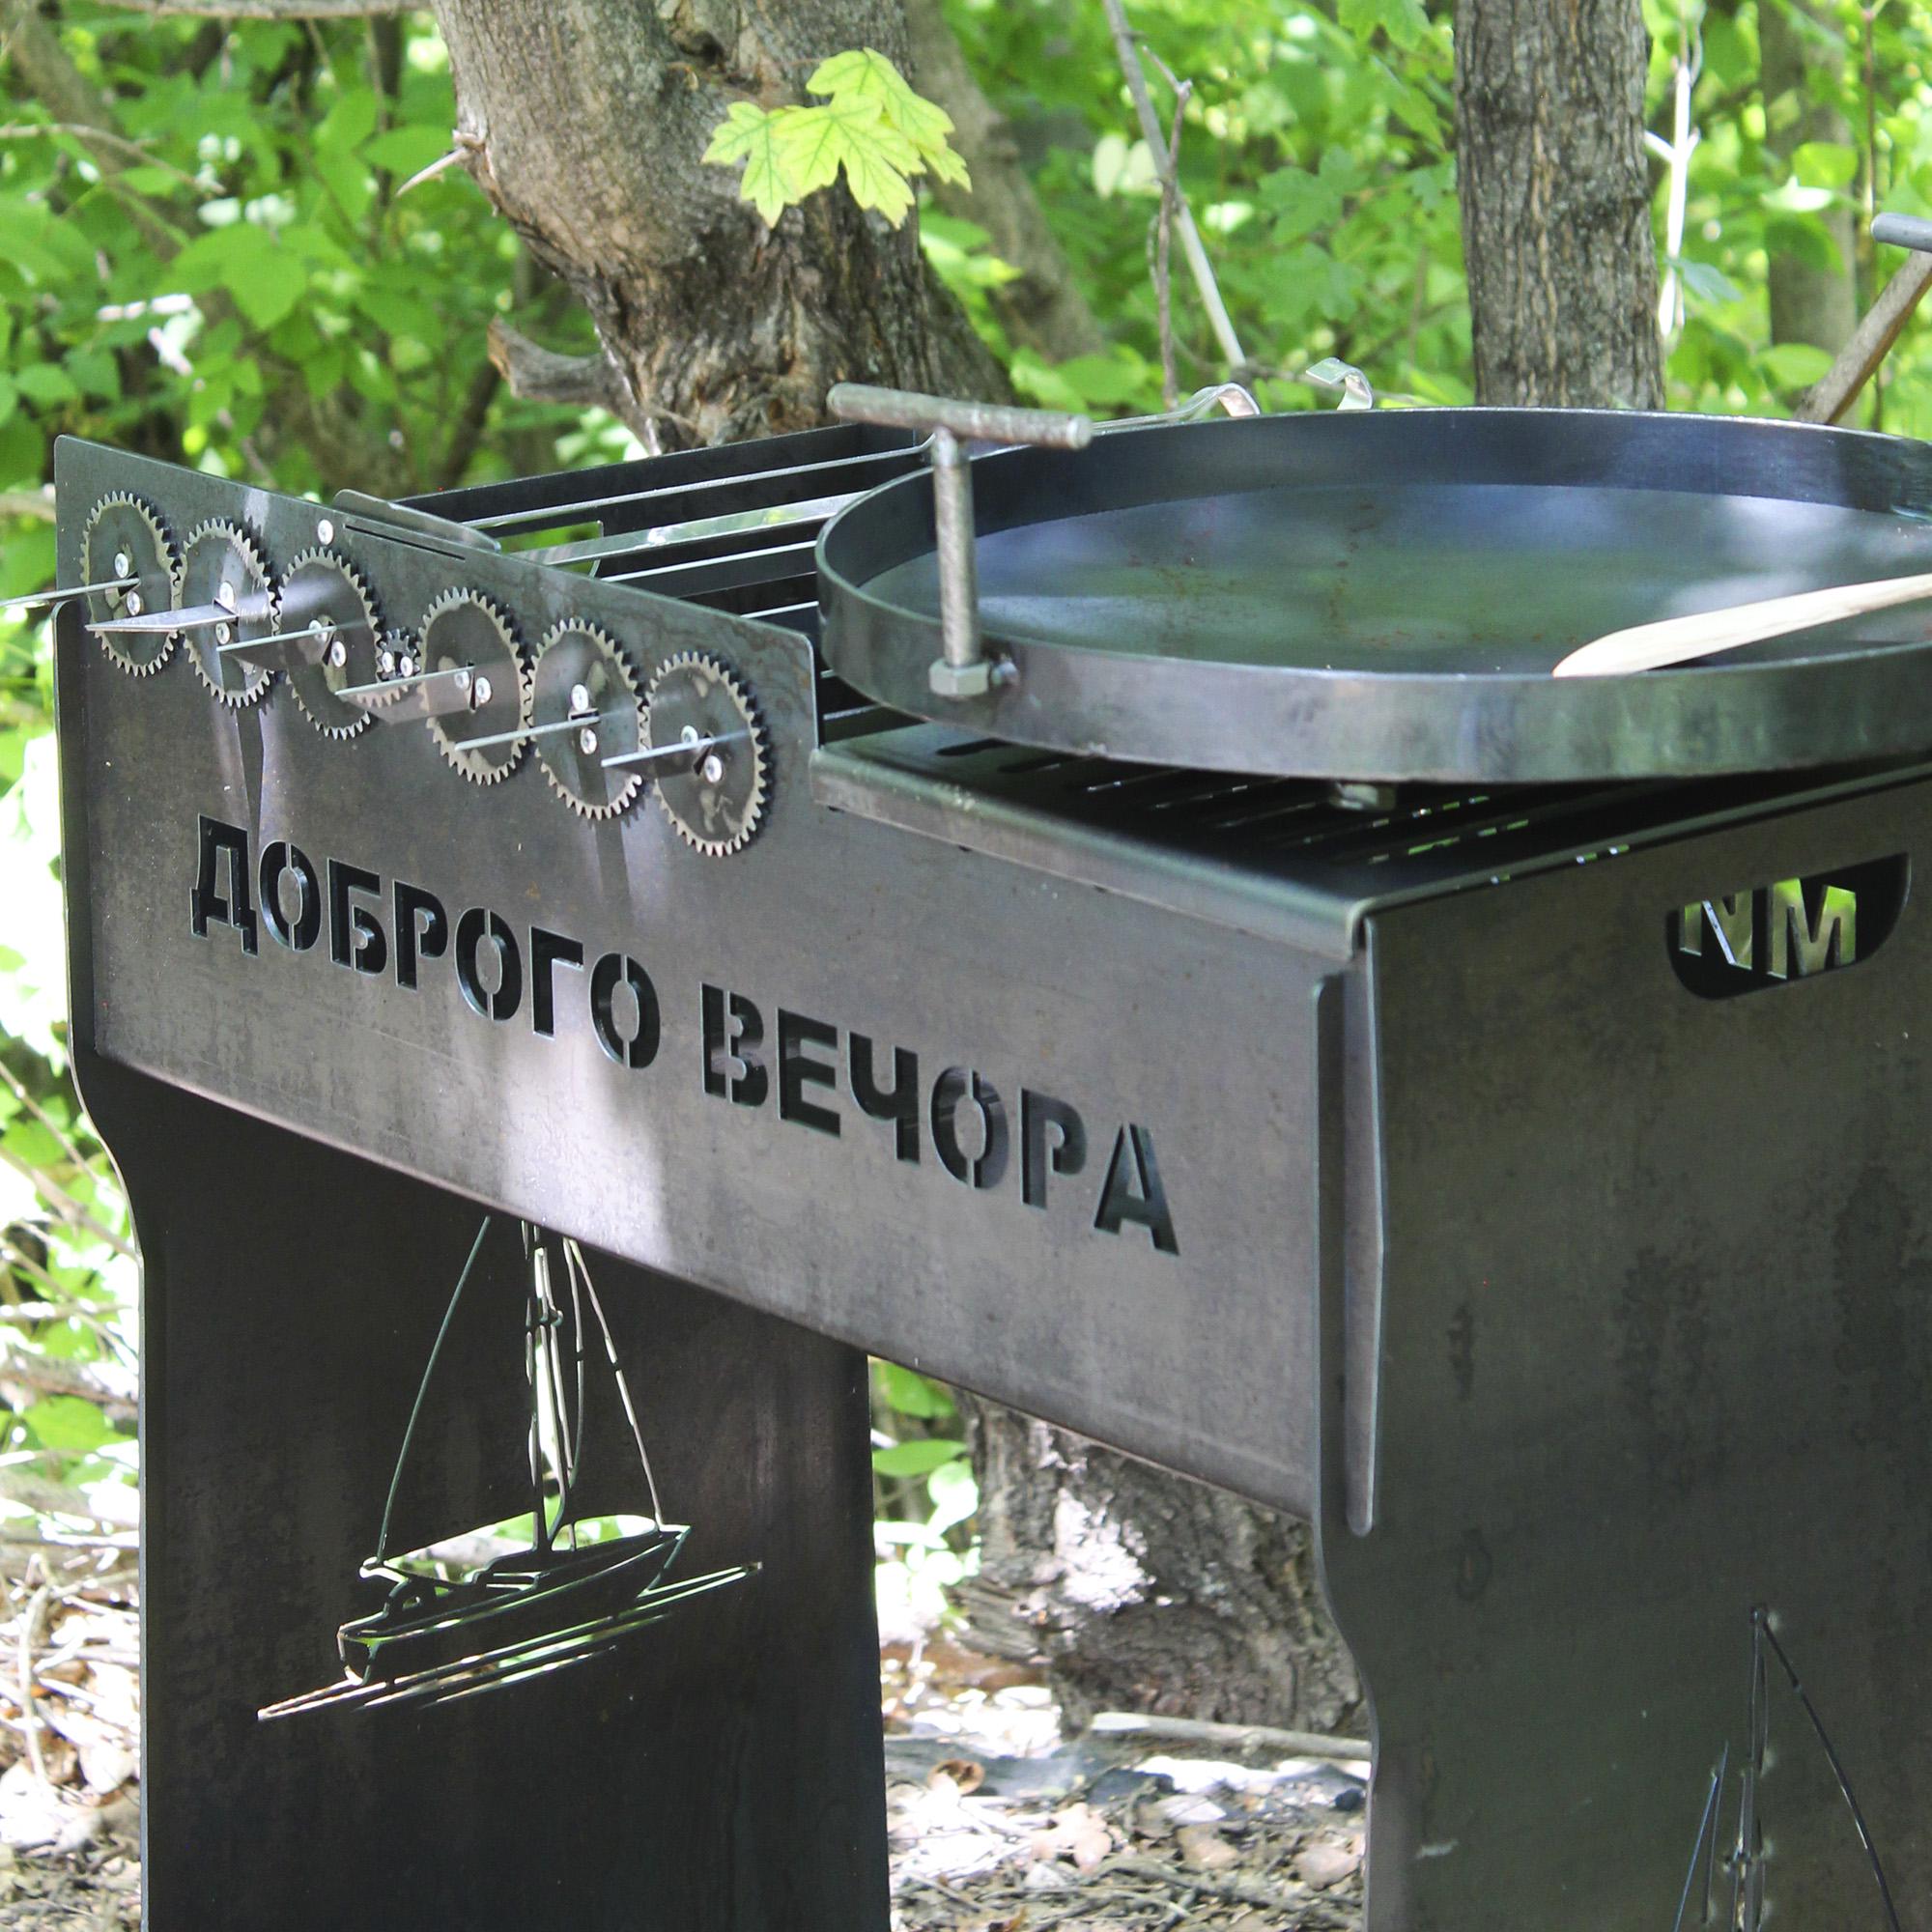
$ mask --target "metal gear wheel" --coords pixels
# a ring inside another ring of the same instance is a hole
[[[570,809],[590,819],[607,819],[622,813],[645,788],[646,776],[639,767],[606,768],[603,759],[644,749],[645,718],[638,680],[620,645],[599,626],[568,619],[552,628],[544,637],[531,675],[530,724],[538,729],[581,718],[579,730],[550,729],[532,740],[548,784]]]
[[[386,632],[379,642],[376,653],[375,682],[395,688],[367,693],[361,700],[364,707],[377,714],[405,702],[416,688],[416,674],[422,668],[420,643],[412,633],[398,629]]]
[[[478,591],[458,587],[440,594],[425,611],[421,627],[421,670],[467,670],[471,680],[469,709],[432,717],[427,725],[447,762],[472,783],[492,784],[507,777],[522,760],[527,740],[504,735],[522,730],[529,722],[529,684],[523,655],[508,615],[495,602]],[[498,741],[473,750],[469,740]]]
[[[239,709],[265,698],[275,675],[271,669],[247,664],[221,648],[231,643],[274,635],[279,608],[267,559],[249,532],[230,521],[215,519],[201,524],[189,533],[184,544],[180,597],[185,610],[218,605],[235,612],[232,621],[195,626],[182,633],[188,660],[204,684],[222,704]]]
[[[97,582],[134,575],[137,584],[93,594],[86,601],[87,622],[96,623],[174,609],[179,603],[182,558],[167,526],[153,506],[132,494],[114,492],[101,497],[93,507],[82,532],[82,582]],[[157,672],[174,653],[180,634],[171,632],[107,634],[99,639],[114,662],[132,675],[145,676]]]
[[[330,550],[312,549],[294,557],[280,586],[278,617],[285,633],[308,631],[316,638],[312,655],[302,646],[304,660],[288,672],[288,682],[301,709],[326,738],[344,740],[355,737],[371,724],[369,712],[335,696],[341,688],[375,682],[381,626],[373,596],[355,565]]]
[[[769,745],[753,696],[725,662],[707,652],[680,652],[666,660],[650,682],[646,704],[649,738],[653,749],[683,742],[706,748],[694,768],[657,778],[657,798],[680,837],[703,855],[719,858],[738,852],[751,842],[763,821],[770,789]]]

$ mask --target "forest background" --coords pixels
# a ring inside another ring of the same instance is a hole
[[[428,14],[292,21],[176,17],[162,0],[60,9],[0,2],[0,599],[52,580],[51,441],[71,433],[299,494],[351,485],[392,496],[636,454],[632,431],[592,404],[528,401],[530,347],[582,356],[596,346],[590,319],[528,254],[460,166],[400,188],[449,152],[456,114],[446,52]],[[1327,355],[1360,366],[1384,401],[1420,407],[1472,401],[1469,317],[1456,192],[1450,10],[1412,0],[1139,0],[1134,12],[1165,116],[1183,93],[1178,166],[1264,408],[1328,407],[1299,373]],[[1903,0],[1801,9],[1779,0],[1672,8],[1644,0],[1652,47],[1646,106],[1669,408],[1787,415],[1892,266],[1864,237],[1874,208],[1932,213],[1932,17]],[[43,625],[0,620],[0,1583],[18,1578],[43,1542],[128,1542],[134,1533],[135,1269],[124,1201],[68,1081],[49,636]],[[1164,382],[1156,275],[1161,171],[1135,120],[1100,0],[946,0],[943,16],[1009,158],[1033,185],[1065,282],[1041,291],[993,245],[1012,214],[952,184],[918,209],[922,246],[1023,399],[1112,416],[1160,408]],[[925,1618],[972,1561],[973,1486],[951,1396],[912,1373],[880,1365],[874,1382],[882,1580],[889,1616]],[[1905,435],[1932,432],[1932,332],[1908,330],[1855,419]],[[1229,374],[1203,308],[1177,266],[1172,305],[1174,372],[1183,390]]]

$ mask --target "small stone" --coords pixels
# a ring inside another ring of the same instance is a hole
[[[1184,1861],[1194,1868],[1206,1870],[1225,1869],[1240,1862],[1239,1853],[1217,1832],[1209,1826],[1190,1825],[1182,1828],[1175,1834]]]
[[[1361,1862],[1361,1849],[1317,1841],[1305,1849],[1296,1861],[1294,1872],[1299,1881],[1314,1889],[1327,1889],[1354,1874]]]

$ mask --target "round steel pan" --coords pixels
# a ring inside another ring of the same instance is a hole
[[[1599,634],[1634,623],[1842,582],[1932,570],[1932,447],[1860,432],[1699,415],[1472,409],[1293,415],[1120,431],[1076,453],[1013,448],[974,462],[980,609],[988,653],[1011,663],[1010,680],[966,701],[934,696],[927,672],[940,648],[930,478],[917,473],[871,492],[830,524],[818,547],[825,654],[839,676],[880,703],[1017,743],[1156,763],[1255,774],[1481,783],[1689,776],[1886,758],[1932,748],[1932,604],[1738,649],[1698,665],[1605,679],[1549,677],[1556,660]]]

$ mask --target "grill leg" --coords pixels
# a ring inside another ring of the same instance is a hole
[[[355,1566],[370,1553],[404,1423],[479,1209],[447,1194],[99,1062],[84,1069],[89,1098],[131,1189],[144,1257],[144,1822],[148,1932],[316,1932],[439,1925],[486,1932],[556,1925],[714,1932],[884,1932],[887,1913],[864,1356],[695,1288],[590,1258],[639,1410],[668,1518],[695,1525],[675,1572],[688,1577],[756,1558],[761,1574],[699,1599],[594,1662],[437,1708],[338,1710],[263,1724],[257,1707],[338,1679],[336,1626],[375,1606]],[[481,1413],[506,1392],[453,1328],[431,1389],[477,1375],[478,1403],[428,1410],[417,1441],[448,1532],[508,1512],[465,1517],[493,1439]],[[466,1295],[520,1288],[513,1232],[498,1227]]]
[[[1321,1546],[1329,1597],[1373,1699],[1377,1750],[1367,1871],[1369,1932],[1669,1932],[1690,1885],[1682,1926],[1886,1927],[1886,1904],[1836,1769],[1855,1793],[1903,1925],[1923,1924],[1932,1881],[1932,1172],[1920,1017],[1932,977],[1932,927],[1906,924],[1869,964],[1724,1003],[1691,997],[1669,970],[1666,917],[1706,880],[1800,874],[1849,835],[1780,826],[1768,852],[1734,843],[1597,867],[1391,917],[1370,939],[1377,982],[1375,1094],[1324,1144],[1323,1171],[1369,1162],[1387,1209],[1375,1252],[1346,1251],[1325,1199],[1326,1400],[1379,1376],[1373,1523],[1361,1535],[1363,1486],[1330,1405]],[[1347,1332],[1379,1319],[1366,1375]],[[1332,1024],[1327,1037],[1328,1088],[1346,1084]],[[1898,832],[1850,834],[1880,854]]]

